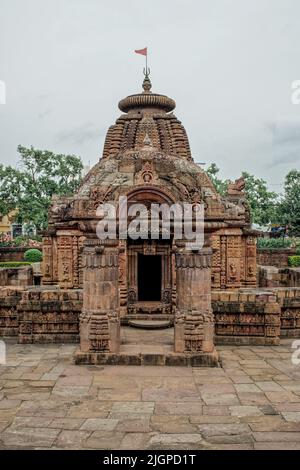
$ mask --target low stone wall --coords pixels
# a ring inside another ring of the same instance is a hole
[[[225,291],[212,292],[212,304],[215,320],[215,340],[216,344],[258,345],[278,345],[280,341],[280,319],[281,309],[274,292],[255,291],[242,291],[231,292]]]
[[[53,288],[50,290],[43,288],[36,288],[23,289],[19,288],[5,287],[0,290],[0,335],[5,336],[18,336],[19,343],[73,343],[79,341],[79,315],[82,308],[82,290],[75,290],[63,291]]]
[[[34,283],[34,275],[32,266],[28,266],[12,267],[3,267],[5,268],[0,267],[0,286],[23,286],[21,287],[32,286]]]
[[[268,290],[252,289],[246,289],[238,291],[213,291],[212,296],[212,305],[215,318],[215,344],[250,345],[278,345],[281,337],[300,337],[300,288],[273,288]],[[73,343],[79,341],[79,317],[82,307],[82,290],[60,290],[57,286],[27,288],[17,287],[0,287],[0,336],[17,336],[20,343]],[[150,335],[149,331],[144,333]]]
[[[300,287],[300,268],[278,268],[274,266],[258,266],[258,283],[259,287],[267,288],[280,287]]]
[[[0,287],[0,336],[5,336],[9,337],[18,336],[19,324],[19,320],[18,305],[21,299],[23,291],[23,288],[9,287]]]
[[[0,262],[20,262],[24,261],[24,255],[25,251],[29,249],[28,247],[0,247]]]
[[[264,266],[275,266],[281,268],[288,266],[288,257],[296,255],[296,249],[292,248],[286,248],[284,249],[257,249],[257,264]]]
[[[300,288],[279,288],[274,290],[276,294],[277,300],[281,308],[281,337],[291,337],[300,338]]]

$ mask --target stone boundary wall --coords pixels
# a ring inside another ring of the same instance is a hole
[[[212,304],[215,320],[215,340],[216,344],[257,345],[278,345],[280,342],[280,319],[281,309],[274,292],[254,291],[245,292],[241,291],[231,292],[226,291],[212,292]]]
[[[291,337],[300,338],[300,288],[275,288],[267,290],[246,289],[238,291],[212,291],[212,305],[215,321],[215,344],[250,345],[278,345],[281,337]],[[18,287],[0,287],[0,336],[17,337],[20,343],[73,343],[79,341],[79,317],[82,307],[82,289],[62,290],[51,286],[45,287],[26,288]]]
[[[18,336],[19,324],[19,318],[18,305],[20,302],[24,288],[20,287],[0,287],[0,337],[3,336],[11,337]]]
[[[75,290],[63,291],[53,288],[49,291],[44,288],[32,288],[26,289],[10,287],[2,287],[0,290],[0,336],[18,336],[19,343],[73,343],[79,341],[79,317],[82,307],[82,290]]]
[[[234,292],[222,291],[217,291],[212,293],[212,304],[215,320],[215,340],[216,344],[259,345],[277,345],[280,341],[280,337],[291,337],[300,338],[300,288],[288,288],[283,287],[266,290],[254,289],[256,290],[247,289]]]
[[[274,266],[258,266],[258,283],[259,287],[265,288],[282,287],[300,287],[300,268],[278,268]]]
[[[274,290],[277,296],[277,300],[281,308],[281,337],[300,338],[300,288],[279,288]]]
[[[0,267],[0,286],[21,286],[25,287],[34,285],[34,276],[33,267],[28,265],[29,266],[9,267]]]
[[[288,267],[288,257],[296,255],[296,248],[284,248],[282,249],[257,249],[257,265],[268,266],[275,266],[281,268]]]
[[[31,247],[12,247],[6,246],[4,247],[0,247],[0,262],[20,262],[24,261],[24,253]]]

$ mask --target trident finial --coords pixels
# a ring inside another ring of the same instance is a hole
[[[151,91],[152,85],[151,81],[149,77],[150,73],[150,69],[147,67],[143,69],[143,72],[145,77],[142,85],[144,90],[144,93],[150,93]]]

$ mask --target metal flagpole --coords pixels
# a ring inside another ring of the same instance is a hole
[[[145,64],[146,66],[143,70],[145,76],[148,76],[150,72],[150,70],[148,68],[148,49],[146,46],[146,48],[138,50],[135,50],[135,53],[140,54],[145,56],[146,58]]]
[[[148,55],[148,50],[147,48],[146,55],[146,75],[148,75],[148,67],[147,63]]]

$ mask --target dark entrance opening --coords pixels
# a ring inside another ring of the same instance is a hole
[[[161,255],[148,255],[138,254],[138,301],[161,301],[161,292],[162,270],[162,264]]]

